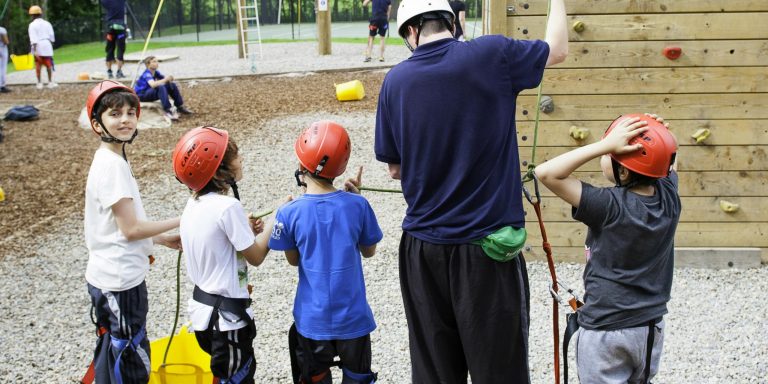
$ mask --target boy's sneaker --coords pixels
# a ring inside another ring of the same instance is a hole
[[[381,57],[379,57],[378,61],[380,62],[384,62],[385,60],[383,56]]]
[[[371,62],[372,58],[370,56],[366,56],[368,57],[365,57],[364,62]]]
[[[38,84],[37,82],[36,88],[39,90],[43,89],[43,84],[39,82]]]
[[[116,73],[116,77],[117,79],[121,79],[126,78],[126,77],[122,71],[121,69],[118,69]]]
[[[48,84],[48,88],[51,89],[58,87],[58,84],[54,82],[49,82]]]
[[[183,105],[182,106],[178,106],[176,110],[180,113],[186,115],[190,115],[194,113]]]
[[[165,117],[172,121],[176,121],[180,119],[179,118],[178,114],[168,111],[167,110],[164,114]]]
[[[110,69],[107,71],[108,79],[112,79],[114,78],[113,71]],[[120,73],[120,72],[119,70],[118,73],[118,77]]]

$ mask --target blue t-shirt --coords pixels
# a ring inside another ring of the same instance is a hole
[[[397,65],[386,75],[379,95],[375,135],[375,152],[377,160],[401,166],[401,185],[408,206],[402,229],[415,237],[432,243],[457,244],[481,238],[504,226],[524,227],[520,168],[515,122],[516,97],[520,91],[537,86],[541,80],[550,48],[544,41],[520,41],[496,35],[480,37],[469,42],[461,42],[448,38],[418,46],[411,57]]]
[[[126,0],[101,0],[101,4],[104,8],[106,12],[105,17],[108,26],[110,24],[116,23],[124,25],[125,21],[125,6]]]
[[[149,81],[154,81],[162,79],[166,77],[156,70],[154,77],[150,70],[146,69],[139,77],[136,81],[135,86],[134,84],[134,89],[137,95],[141,96],[144,91],[150,88]]]
[[[391,0],[372,0],[372,19],[387,19],[387,12],[388,8],[391,4]]]
[[[299,283],[296,293],[293,313],[298,332],[305,337],[316,340],[345,340],[364,336],[372,332],[376,327],[370,307],[367,301],[359,246],[369,246],[377,243],[384,237],[369,202],[362,196],[341,191],[326,194],[306,194],[280,208],[277,213],[268,248],[276,250],[299,250]]]

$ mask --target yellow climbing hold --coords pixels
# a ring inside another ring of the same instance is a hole
[[[731,202],[724,200],[720,200],[719,203],[721,210],[722,210],[727,213],[733,213],[739,210],[740,207],[739,204]]]
[[[696,144],[699,144],[703,142],[709,137],[711,133],[709,129],[704,128],[700,128],[702,129],[699,129],[690,136],[694,139],[695,139]]]
[[[575,32],[580,33],[584,31],[586,26],[584,22],[580,21],[577,21],[573,23],[572,27]]]
[[[5,199],[5,194],[1,186],[0,189],[0,202],[4,201]]]
[[[569,132],[570,136],[579,141],[586,139],[589,135],[590,133],[589,129],[585,128],[580,128],[576,126],[571,126],[569,130]]]

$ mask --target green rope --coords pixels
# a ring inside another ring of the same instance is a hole
[[[274,210],[270,210],[257,214],[250,213],[249,218],[258,219],[262,218],[269,215],[269,214],[273,213]]]
[[[534,179],[534,172],[536,165],[536,161],[535,163],[537,144],[539,123],[541,110],[540,105],[542,94],[543,80],[543,74],[542,76],[542,80],[539,85],[537,91],[537,98],[535,106],[536,110],[536,115],[534,125],[533,145],[531,155],[531,159],[528,165],[526,175],[522,179],[523,182],[528,182]],[[548,1],[547,16],[545,25],[548,25],[551,7],[551,0]]]
[[[179,250],[177,259],[176,274],[176,303],[175,316],[172,331],[167,345],[164,354],[162,366],[166,366],[166,361],[170,348],[176,329],[178,321],[180,309],[180,267],[182,251]]]
[[[375,192],[396,193],[402,193],[402,191],[401,190],[391,189],[375,188],[362,186],[360,186],[357,188],[361,191],[370,191]]]

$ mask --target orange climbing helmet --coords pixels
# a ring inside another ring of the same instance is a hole
[[[172,154],[173,168],[177,179],[195,192],[199,191],[206,186],[216,173],[224,157],[229,138],[228,131],[207,126],[192,129],[183,135],[176,145]]]
[[[611,154],[611,158],[626,168],[638,174],[653,178],[660,178],[668,176],[676,155],[677,145],[675,138],[664,124],[647,115],[641,114],[629,114],[621,116],[613,121],[605,133],[603,138],[617,125],[621,122],[631,118],[638,118],[647,123],[648,130],[636,136],[629,141],[629,145],[642,144],[643,148],[629,153],[617,155]]]
[[[331,121],[324,120],[312,123],[298,138],[295,144],[295,151],[300,163],[307,171],[316,176],[328,179],[332,179],[344,173],[351,153],[351,142],[347,132],[341,125]]]
[[[106,80],[99,83],[91,89],[88,95],[86,105],[86,109],[89,120],[99,117],[95,116],[96,108],[102,97],[108,93],[118,91],[125,91],[131,93],[136,99],[137,109],[136,111],[137,119],[140,115],[140,103],[138,97],[133,89],[122,84],[122,83],[111,80]],[[93,127],[94,132],[98,134]]]

